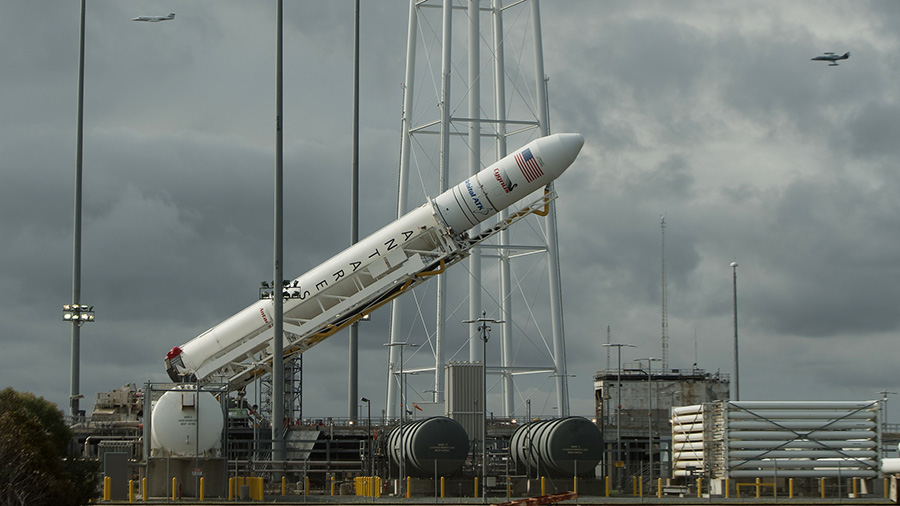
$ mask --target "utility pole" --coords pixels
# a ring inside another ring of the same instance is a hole
[[[664,215],[660,216],[661,238],[661,311],[662,315],[661,330],[662,356],[662,367],[663,371],[668,371],[668,344],[669,339],[668,332],[667,303],[667,284],[665,254],[665,232],[666,224]]]
[[[619,343],[609,343],[602,345],[606,347],[616,347],[618,352],[617,385],[616,383],[617,400],[616,423],[616,481],[618,490],[622,490],[622,473],[619,469],[618,464],[621,460],[621,412],[622,408],[621,399],[621,351],[622,347],[636,347],[636,345]]]
[[[483,400],[481,404],[482,412],[481,446],[482,454],[482,500],[486,503],[487,481],[487,462],[486,439],[487,409],[486,411],[487,399],[487,365],[486,344],[489,338],[489,333],[492,328],[486,324],[491,323],[505,323],[505,321],[486,317],[486,312],[482,310],[482,317],[474,320],[467,320],[463,322],[468,324],[475,323],[480,323],[478,329],[481,333],[481,338],[483,342]]]
[[[739,264],[735,261],[730,264],[733,270],[733,289],[734,323],[734,385],[735,401],[740,401],[739,378],[739,359],[738,336],[738,323],[737,300],[737,277],[736,270]]]

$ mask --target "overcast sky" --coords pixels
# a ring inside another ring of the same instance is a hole
[[[733,372],[732,267],[737,260],[742,399],[874,399],[881,390],[900,392],[897,378],[900,284],[900,38],[900,4],[889,1],[832,2],[706,1],[657,2],[546,0],[541,4],[546,74],[549,78],[551,130],[583,133],[586,145],[574,166],[557,182],[560,259],[572,414],[592,414],[592,374],[606,366],[606,327],[614,341],[638,345],[623,352],[623,361],[661,354],[661,215],[665,214],[670,367]],[[225,0],[87,0],[85,85],[83,302],[96,306],[97,321],[82,328],[82,407],[90,410],[94,394],[130,383],[165,380],[163,355],[255,300],[260,280],[271,278],[274,145],[274,3]],[[0,90],[0,235],[0,385],[37,393],[65,408],[69,391],[70,327],[61,321],[61,308],[71,297],[79,1],[46,6],[37,2],[8,2],[0,19],[2,86]],[[353,1],[287,1],[285,5],[285,275],[294,278],[348,245]],[[366,236],[395,217],[408,1],[370,0],[362,4],[361,125],[361,233]],[[346,416],[346,332],[312,349],[305,357],[305,416]],[[389,310],[383,309],[362,328],[360,394],[373,399],[373,413],[384,406]],[[452,311],[446,358],[464,361],[466,303]],[[553,415],[552,379],[542,377],[516,400],[533,397],[532,409]],[[411,206],[425,201],[428,160],[419,160]],[[836,68],[809,59],[826,51],[853,54]],[[175,21],[135,24],[130,17],[177,12]],[[511,9],[508,27],[525,31],[528,9]],[[455,48],[455,71],[465,76],[465,50]],[[514,35],[507,59],[529,49]],[[459,115],[465,116],[464,88],[454,84]],[[440,87],[428,80],[416,83],[423,97]],[[466,156],[459,153],[452,163],[464,173]],[[418,120],[437,115],[420,104]],[[466,278],[466,266],[456,266],[450,275]],[[453,22],[461,31],[465,14],[458,13]],[[546,345],[518,342],[523,350]]]

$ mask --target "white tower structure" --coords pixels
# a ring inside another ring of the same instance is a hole
[[[507,142],[516,147],[550,133],[546,83],[543,66],[539,0],[410,0],[406,67],[403,98],[397,217],[427,197],[445,192],[448,183],[476,173],[507,154]],[[429,401],[443,402],[445,361],[486,362],[489,374],[499,373],[503,405],[489,406],[488,411],[511,417],[515,411],[515,374],[540,372],[546,384],[555,385],[555,407],[559,416],[569,415],[563,320],[560,287],[555,204],[551,202],[538,218],[528,218],[529,227],[501,232],[498,239],[473,252],[468,263],[468,279],[458,271],[451,277],[435,275],[435,281],[415,291],[415,297],[399,298],[392,301],[391,343],[423,339],[418,353],[407,354],[406,374],[433,373],[433,383],[428,387]],[[464,320],[477,320],[483,313],[502,321],[499,350],[483,355],[476,324],[464,325]],[[399,350],[390,346],[387,410],[391,417],[399,414]],[[430,348],[434,360],[419,356]],[[469,339],[467,346],[454,337],[464,335]],[[509,211],[501,212],[500,221],[508,217]],[[516,58],[512,65],[506,62],[507,56]]]

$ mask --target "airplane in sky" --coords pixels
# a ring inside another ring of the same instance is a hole
[[[132,21],[153,22],[158,22],[168,20],[173,20],[175,16],[175,12],[171,12],[166,16],[139,16],[132,19]]]
[[[830,61],[829,66],[838,66],[837,60],[846,60],[851,56],[849,51],[841,55],[837,55],[833,52],[828,52],[824,53],[824,55],[811,58],[812,61]]]

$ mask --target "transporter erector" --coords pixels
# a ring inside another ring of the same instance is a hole
[[[273,296],[284,296],[284,356],[289,358],[308,349],[422,281],[466,257],[471,248],[531,213],[539,213],[557,196],[548,188],[540,197],[509,217],[474,236],[466,233],[473,227],[548,185],[572,164],[583,146],[584,139],[581,134],[561,133],[537,139],[413,210],[299,277],[275,287]],[[233,391],[245,386],[270,367],[272,360],[271,348],[274,302],[270,299],[261,299],[193,339],[172,349],[165,358],[166,369],[173,381],[214,381],[227,383]]]

